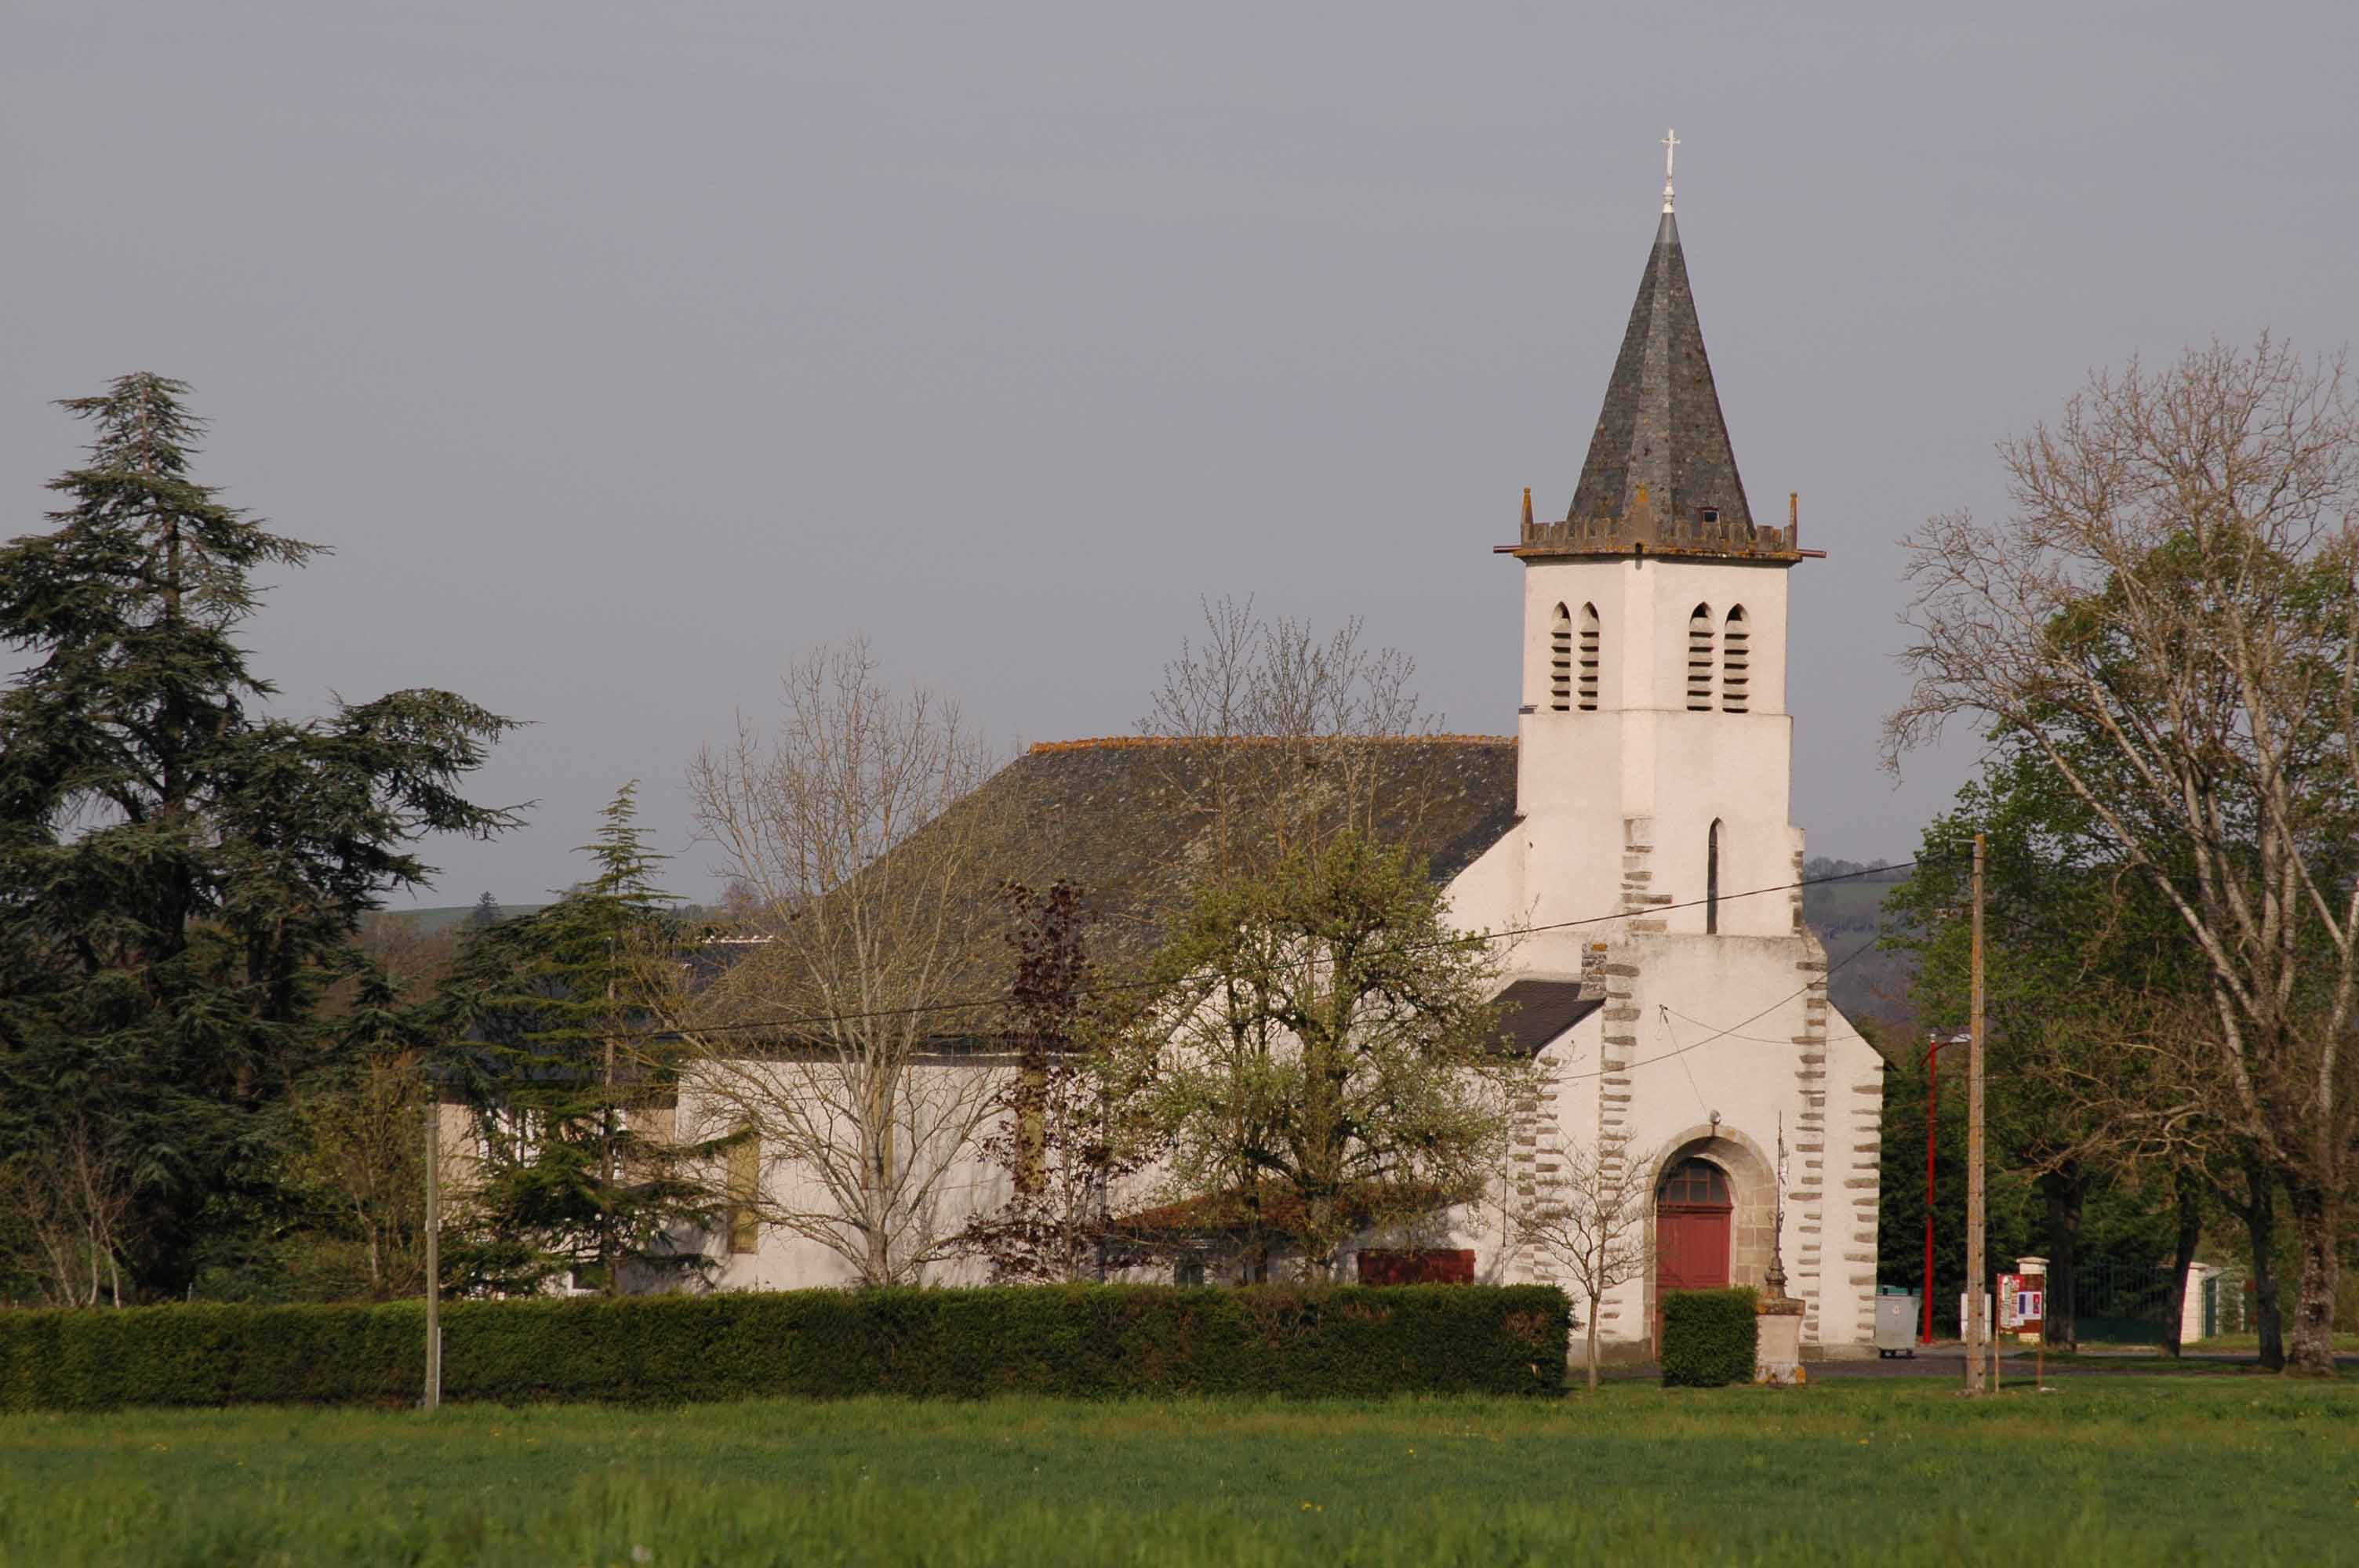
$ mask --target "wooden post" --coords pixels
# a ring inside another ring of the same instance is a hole
[[[439,1232],[440,1095],[430,1092],[426,1106],[425,1146],[426,1155],[425,1192],[426,1314],[426,1368],[423,1408],[430,1412],[439,1407],[441,1384],[441,1342],[439,1306]]]
[[[1966,1393],[1979,1396],[1984,1390],[1983,1345],[1990,1328],[1985,1319],[1985,1224],[1984,1155],[1985,1054],[1984,910],[1985,838],[1979,833],[1974,837],[1972,878],[1972,928],[1969,1041],[1969,1080],[1966,1244],[1967,1336],[1965,1360]]]
[[[2004,1336],[1997,1325],[2005,1321],[2006,1312],[1997,1309],[1995,1314],[1990,1338],[1989,1365],[1989,1389],[1994,1393],[1999,1391],[2001,1385],[2001,1352]],[[1994,1297],[1994,1309],[1998,1307],[1995,1292]]]

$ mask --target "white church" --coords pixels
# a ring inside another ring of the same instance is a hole
[[[1551,1072],[1538,1125],[1520,1134],[1503,1191],[1529,1178],[1552,1144],[1588,1147],[1616,1134],[1653,1182],[1648,1271],[1610,1296],[1599,1315],[1604,1340],[1648,1340],[1664,1290],[1770,1282],[1773,1262],[1801,1308],[1804,1353],[1843,1355],[1873,1343],[1881,1059],[1829,1005],[1826,956],[1801,917],[1802,834],[1790,818],[1792,721],[1786,706],[1788,573],[1815,553],[1799,548],[1796,518],[1756,522],[1737,470],[1704,347],[1667,181],[1662,212],[1574,496],[1562,521],[1534,522],[1527,492],[1518,539],[1495,548],[1519,564],[1523,609],[1518,734],[1401,741],[1398,770],[1429,805],[1405,830],[1444,883],[1451,916],[1465,928],[1531,930],[1513,950],[1506,990],[1514,1041]],[[1191,820],[1154,807],[1158,758],[1134,740],[1037,746],[984,786],[1022,804],[1041,871],[1084,885],[1112,930],[1150,931],[1179,892]],[[850,1278],[840,1258],[781,1227],[732,1227],[713,1284],[722,1289],[840,1284]],[[1519,1245],[1499,1206],[1473,1205],[1437,1217],[1443,1238],[1419,1244],[1453,1260],[1459,1276],[1510,1282],[1549,1279],[1546,1258]],[[1005,1196],[978,1150],[961,1201],[979,1210]]]

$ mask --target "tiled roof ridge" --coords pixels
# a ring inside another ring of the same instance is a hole
[[[1514,736],[1451,733],[1426,735],[1291,737],[1232,737],[1224,739],[1206,736],[1111,736],[1033,742],[1027,749],[1027,755],[1095,749],[1143,749],[1209,744],[1252,745],[1294,744],[1307,739],[1319,743],[1343,743],[1423,746],[1443,745],[1474,747],[1515,746],[1518,741]]]

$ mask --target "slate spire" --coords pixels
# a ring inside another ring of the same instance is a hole
[[[1688,276],[1667,178],[1665,206],[1567,520],[1572,524],[1615,521],[1638,524],[1642,490],[1652,526],[1636,530],[1662,537],[1746,539],[1753,523],[1711,373]]]

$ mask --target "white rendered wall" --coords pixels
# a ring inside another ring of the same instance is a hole
[[[1580,977],[1584,949],[1602,945],[1610,971],[1606,1006],[1544,1054],[1559,1076],[1541,1140],[1589,1147],[1610,1128],[1655,1177],[1685,1151],[1716,1161],[1784,1205],[1776,1243],[1791,1293],[1806,1301],[1805,1342],[1831,1350],[1872,1343],[1882,1062],[1825,999],[1825,954],[1801,924],[1796,892],[1803,835],[1790,824],[1791,720],[1786,710],[1787,567],[1662,557],[1592,556],[1526,561],[1517,828],[1452,884],[1452,917],[1467,926],[1570,925],[1527,935],[1507,960],[1515,977]],[[1697,604],[1709,605],[1713,635],[1712,707],[1689,711],[1690,621]],[[1628,1343],[1651,1333],[1652,1281],[1624,1286],[1603,1313],[1603,1336]],[[1743,605],[1749,630],[1746,712],[1722,707],[1727,615]],[[1558,604],[1567,609],[1577,660],[1570,712],[1552,708],[1552,638]],[[1579,709],[1578,646],[1583,606],[1595,607],[1601,631],[1598,707]],[[1707,846],[1713,822],[1721,824],[1716,935],[1706,935]],[[1750,1256],[1763,1257],[1770,1220],[1764,1215]],[[1546,1272],[1525,1258],[1510,1272]]]
[[[1707,838],[1713,821],[1722,823],[1719,888],[1724,893],[1788,884],[1798,840],[1789,827],[1791,721],[1785,710],[1787,567],[1658,557],[1599,556],[1534,559],[1524,564],[1525,622],[1518,788],[1537,922],[1544,924],[1603,912],[1622,884],[1623,824],[1633,824],[1653,849],[1652,881],[1682,903],[1704,896]],[[1551,708],[1550,665],[1555,607],[1562,603],[1578,629],[1584,605],[1595,605],[1601,622],[1601,691],[1596,711]],[[1722,630],[1732,607],[1746,611],[1750,665],[1748,711],[1721,709]],[[1714,630],[1713,708],[1698,712],[1686,708],[1690,618],[1699,602],[1710,606]],[[1722,932],[1771,935],[1791,932],[1790,912],[1778,901],[1745,900],[1722,907]],[[1705,930],[1701,907],[1670,912],[1669,930]]]
[[[759,1227],[756,1250],[743,1255],[728,1252],[725,1233],[708,1234],[702,1246],[719,1260],[711,1283],[718,1290],[783,1289],[854,1285],[858,1270],[836,1249],[776,1222]],[[940,1159],[941,1179],[934,1184],[928,1230],[938,1238],[954,1235],[969,1219],[1001,1208],[1011,1193],[1006,1170],[986,1155],[982,1143],[1000,1119],[995,1112],[985,1118],[975,1137]],[[838,1211],[817,1173],[783,1157],[778,1143],[765,1143],[760,1177],[770,1206],[821,1214]],[[982,1077],[981,1093],[990,1093],[1007,1080],[1010,1069],[998,1061],[921,1063],[909,1068],[916,1096],[933,1103],[962,1100],[978,1091],[970,1087]],[[725,1135],[739,1115],[734,1101],[717,1097],[692,1069],[681,1083],[678,1124],[684,1138],[701,1140]],[[982,1283],[988,1270],[980,1259],[951,1256],[924,1269],[923,1281],[934,1284]],[[722,1067],[741,1087],[754,1076],[766,1073],[783,1087],[788,1081],[775,1065],[739,1060]]]

